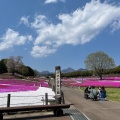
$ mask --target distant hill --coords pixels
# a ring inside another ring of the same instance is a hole
[[[43,71],[39,73],[42,73],[40,74],[47,75],[52,74],[52,72],[47,71]]]
[[[85,71],[86,69],[81,68],[77,70],[74,69],[70,67],[62,70],[61,69],[61,73],[68,73],[78,71]],[[44,75],[54,74],[56,73],[50,72],[46,70],[46,71],[39,72]]]
[[[69,68],[63,70],[60,72],[65,73],[74,72],[75,70],[73,68],[69,67]]]

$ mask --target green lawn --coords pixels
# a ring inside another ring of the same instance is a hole
[[[118,102],[120,102],[120,88],[106,88],[107,95],[107,99],[110,100]]]
[[[107,96],[107,100],[112,100],[113,101],[120,102],[120,88],[105,88],[106,90]],[[81,87],[80,90],[81,91],[83,92],[85,88],[86,87]]]

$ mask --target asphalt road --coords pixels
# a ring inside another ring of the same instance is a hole
[[[80,112],[85,114],[90,120],[120,120],[120,103],[114,102],[109,100],[105,101],[94,101],[90,99],[85,99],[83,93],[78,90],[78,89],[66,87],[62,87],[62,89],[64,93],[65,99],[71,103],[73,103],[75,108],[79,109]]]

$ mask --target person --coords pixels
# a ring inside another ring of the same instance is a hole
[[[106,91],[103,85],[101,88],[100,95],[100,99],[104,101],[104,99],[105,101],[107,96],[106,95]]]
[[[91,89],[88,88],[89,92],[90,91],[89,98],[91,98],[93,100],[97,100],[97,95],[98,93],[94,86],[92,86]]]
[[[98,94],[97,96],[99,100],[100,99],[101,93],[101,87],[98,87],[98,91],[97,89]]]
[[[84,91],[84,98],[88,99],[90,97],[88,97],[90,93],[91,92],[87,90],[91,87],[89,86],[90,87],[86,87]]]

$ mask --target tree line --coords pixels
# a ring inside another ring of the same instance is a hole
[[[116,66],[113,58],[109,56],[105,53],[101,51],[97,51],[99,52],[92,53],[88,55],[84,61],[84,63],[86,67],[87,70],[81,71],[76,71],[74,72],[61,74],[63,78],[64,77],[80,77],[97,76],[102,80],[104,75],[119,74],[120,76],[120,66]],[[11,56],[10,58],[6,59],[4,59],[0,60],[0,74],[3,73],[7,73],[5,72],[12,73],[14,76],[14,73],[18,73],[25,76],[29,76],[42,75],[37,70],[33,70],[31,67],[27,66],[24,65],[22,61],[22,57],[20,56],[16,56],[18,57]],[[55,74],[51,74],[52,77],[55,77]]]
[[[62,73],[61,76],[63,77],[67,77],[65,78],[70,77],[77,77],[75,78],[80,77],[91,77],[92,75],[92,77],[96,76],[100,77],[91,70],[84,70],[82,71],[76,71],[68,73]],[[120,66],[118,66],[112,69],[109,69],[105,70],[103,76],[110,76],[111,75],[112,76],[116,75],[114,76],[119,75],[120,77]]]
[[[120,75],[120,66],[116,66],[113,58],[109,56],[105,53],[102,51],[97,51],[99,52],[92,53],[87,56],[84,62],[85,66],[86,66],[87,70],[83,71],[77,71],[69,73],[63,74],[62,73],[62,77],[78,77],[82,76],[83,77],[93,76],[97,76],[101,79],[99,80],[102,80],[104,75],[111,75],[115,74]]]
[[[0,74],[7,73],[12,73],[13,76],[16,72],[17,73],[25,76],[34,76],[36,72],[37,71],[34,71],[31,67],[27,66],[24,65],[22,61],[22,57],[21,56],[17,56],[17,57],[12,56],[9,58],[0,60]]]

